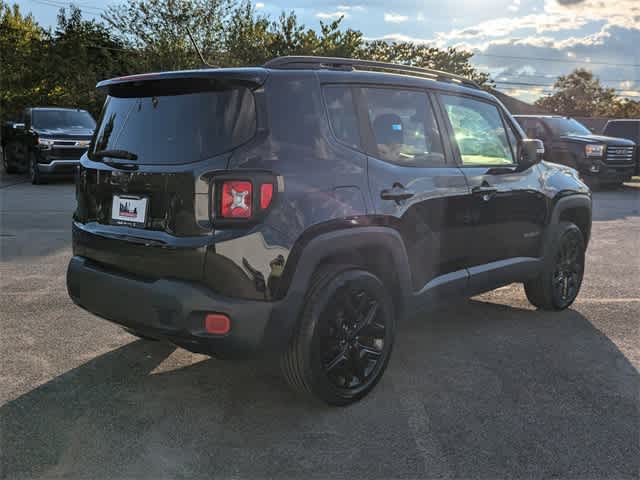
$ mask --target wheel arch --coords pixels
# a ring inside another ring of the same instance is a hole
[[[277,341],[282,342],[282,334],[291,335],[304,304],[307,293],[312,284],[315,272],[323,266],[334,263],[339,264],[351,264],[370,271],[380,278],[390,288],[398,320],[406,314],[411,293],[411,275],[406,250],[400,234],[391,227],[375,226],[361,226],[363,227],[344,228],[320,234],[307,242],[294,260],[294,264],[289,266],[292,270],[286,293],[278,302],[273,311],[270,321],[274,326],[269,332],[280,332],[264,340],[267,345]]]
[[[586,247],[590,238],[592,219],[592,205],[591,196],[584,194],[572,194],[560,198],[555,202],[551,217],[550,224],[555,225],[566,221],[576,224],[581,231],[585,242]]]

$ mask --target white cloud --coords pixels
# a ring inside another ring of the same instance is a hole
[[[390,12],[384,14],[384,21],[390,23],[401,23],[405,22],[409,20],[408,16]]]
[[[553,0],[546,0],[544,8],[546,13],[556,16],[565,16],[570,15],[591,21],[603,21],[610,26],[618,26],[626,28],[640,29],[640,2],[637,0],[618,0],[614,1],[594,0],[561,1]]]
[[[466,40],[476,40],[480,41],[484,39],[506,37],[522,30],[532,30],[537,33],[556,32],[561,32],[569,30],[576,30],[594,22],[604,22],[605,26],[615,26],[640,30],[640,0],[619,0],[605,3],[601,0],[579,0],[564,4],[554,0],[545,0],[544,13],[529,14],[518,17],[500,17],[485,21],[463,28],[453,29],[448,32],[439,32],[436,36],[441,46],[457,41]],[[517,11],[521,0],[515,0],[507,8],[512,11]]]
[[[416,18],[417,21],[420,22],[424,22],[426,20],[425,16],[423,12],[419,12]]]
[[[446,43],[457,40],[462,40],[481,39],[491,37],[504,37],[512,34],[517,31],[531,29],[537,33],[552,32],[557,32],[567,30],[577,29],[586,25],[588,20],[571,16],[567,16],[560,18],[546,14],[531,14],[520,17],[502,17],[485,21],[469,27],[438,33],[437,37],[441,43]]]
[[[353,11],[361,12],[366,11],[365,7],[362,5],[352,5],[354,6],[348,5],[338,5],[337,8],[338,11],[346,12]]]
[[[435,40],[421,38],[417,37],[413,37],[405,34],[397,33],[390,33],[392,34],[387,34],[380,37],[367,37],[363,38],[367,41],[372,40],[382,40],[390,42],[409,42],[417,44],[433,44]]]
[[[329,12],[318,12],[315,16],[320,19],[325,20],[335,20],[341,17],[347,18],[351,15],[347,12],[342,10],[337,10],[339,11]]]
[[[265,3],[261,2],[257,2],[255,5],[256,10],[257,9],[261,9],[265,8]]]
[[[509,5],[507,8],[509,11],[516,12],[519,10],[519,6],[517,5]]]

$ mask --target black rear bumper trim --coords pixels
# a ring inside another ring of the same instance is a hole
[[[223,357],[247,357],[263,349],[263,341],[267,328],[277,328],[278,322],[271,322],[271,314],[277,303],[227,298],[213,293],[205,287],[189,282],[171,279],[147,280],[102,268],[84,257],[74,256],[69,263],[67,274],[67,286],[70,297],[76,304],[94,314],[129,329],[156,338],[164,339],[193,352]],[[224,313],[231,318],[231,331],[223,336],[216,336],[205,333],[204,318],[208,312]],[[283,334],[281,338],[285,339],[289,336]]]

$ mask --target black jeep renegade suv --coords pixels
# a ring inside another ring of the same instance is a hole
[[[189,350],[222,357],[277,352],[288,383],[331,404],[344,405],[364,397],[380,379],[391,355],[398,320],[454,296],[468,296],[514,282],[524,282],[529,300],[540,309],[558,310],[568,307],[579,294],[591,224],[591,194],[573,169],[541,161],[541,142],[524,138],[523,131],[496,99],[461,77],[417,68],[337,58],[288,57],[271,60],[263,68],[213,69],[130,76],[99,83],[108,95],[91,147],[81,161],[73,226],[73,253],[67,276],[69,294],[78,305],[143,337],[168,340]]]

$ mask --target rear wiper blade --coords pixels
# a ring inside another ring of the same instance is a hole
[[[104,161],[103,163],[117,169],[121,170],[134,171],[139,169],[139,166],[137,164],[123,163],[116,162],[110,161]]]
[[[94,156],[100,158],[107,157],[123,159],[130,160],[137,160],[138,157],[137,154],[130,152],[126,150],[114,149],[110,150],[100,150],[91,154]]]

